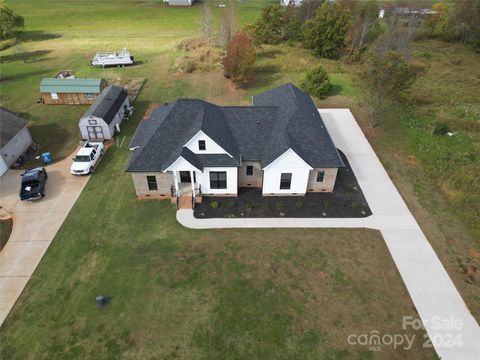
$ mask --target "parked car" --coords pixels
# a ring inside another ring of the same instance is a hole
[[[20,199],[30,201],[37,200],[45,196],[45,189],[46,181],[48,177],[46,170],[42,167],[36,167],[38,168],[29,169],[24,172],[21,176],[21,180]]]
[[[77,153],[73,161],[70,172],[74,175],[85,175],[93,173],[94,169],[100,158],[103,154],[104,150],[104,146],[102,142],[90,142],[86,141]]]

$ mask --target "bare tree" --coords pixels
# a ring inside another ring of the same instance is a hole
[[[28,53],[24,47],[20,44],[17,44],[15,47],[15,51],[21,58],[23,62],[23,63],[27,63],[28,59]]]
[[[209,0],[205,0],[203,7],[202,29],[205,36],[207,40],[208,46],[211,46],[212,34],[212,14]]]
[[[223,8],[220,14],[220,22],[218,36],[218,44],[222,47],[226,47],[232,38],[235,34],[237,29],[237,8],[236,1],[229,2],[227,7]]]

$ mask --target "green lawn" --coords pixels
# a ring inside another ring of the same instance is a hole
[[[358,120],[365,124],[365,113],[359,106],[360,93],[353,79],[358,67],[316,58],[298,45],[265,46],[259,50],[254,81],[244,88],[234,89],[219,72],[175,73],[174,66],[179,54],[175,47],[182,39],[199,35],[201,4],[188,8],[170,8],[157,1],[42,1],[8,1],[10,6],[26,17],[25,49],[29,52],[29,60],[25,65],[13,48],[1,52],[1,104],[25,114],[31,120],[33,137],[58,160],[70,154],[78,140],[77,121],[87,107],[35,105],[40,79],[63,69],[74,69],[78,75],[111,79],[147,78],[136,104],[137,113],[131,122],[122,127],[123,148],[111,147],[69,216],[0,332],[2,359],[139,358],[317,359],[368,358],[433,358],[431,350],[421,350],[421,340],[409,352],[384,349],[379,353],[345,343],[349,334],[378,330],[382,333],[401,333],[401,316],[414,314],[414,308],[380,235],[374,231],[332,230],[189,231],[176,224],[174,208],[166,202],[136,201],[130,176],[124,172],[129,156],[126,147],[141,116],[150,105],[173,101],[179,97],[199,97],[221,104],[249,104],[252,95],[288,81],[298,84],[307,68],[320,63],[329,71],[334,87],[324,106],[352,107]],[[467,155],[478,150],[478,132],[470,124],[478,99],[478,56],[454,45],[444,47],[440,42],[417,43],[417,53],[428,65],[427,76],[414,90],[416,105],[394,109],[379,129],[365,131],[475,316],[480,314],[479,282],[467,282],[467,270],[478,262],[469,253],[479,245],[453,213],[469,212],[468,204],[450,202],[439,188],[437,169],[474,172]],[[141,64],[129,68],[100,70],[87,66],[95,51],[120,49],[126,45]],[[259,16],[261,6],[270,1],[239,1],[241,23],[250,23]],[[458,134],[451,139],[434,137],[430,130],[444,113]],[[441,168],[439,155],[463,154],[458,167]],[[106,309],[97,309],[93,300],[98,293],[112,297]],[[461,199],[463,189],[472,183],[460,183],[450,195]],[[462,53],[460,64],[453,58]]]
[[[1,359],[138,359],[253,359],[370,359],[380,355],[363,346],[350,346],[347,342],[348,334],[377,330],[383,333],[401,333],[402,316],[416,316],[412,303],[381,237],[377,232],[365,230],[236,230],[196,231],[183,228],[175,221],[175,208],[167,201],[137,201],[130,176],[124,170],[131,152],[126,148],[114,145],[109,150],[68,217],[0,332]],[[419,339],[411,350],[405,351],[385,347],[380,354],[392,358],[434,358],[432,349],[422,349],[421,333],[416,333]],[[95,306],[95,295],[105,294],[112,299],[103,310]],[[139,119],[139,115],[123,128],[130,139]]]

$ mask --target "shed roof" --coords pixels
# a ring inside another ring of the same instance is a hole
[[[83,78],[67,79],[49,78],[45,78],[41,80],[40,87],[40,92],[43,93],[100,93],[101,89],[102,79],[89,79]]]
[[[123,88],[118,86],[110,85],[102,91],[102,93],[98,96],[96,100],[82,117],[86,117],[93,116],[104,120],[108,124],[110,124],[120,109],[123,103],[128,95],[127,91]]]
[[[0,106],[0,147],[4,146],[20,132],[24,127],[28,125],[28,121],[22,118],[15,113],[4,108]]]

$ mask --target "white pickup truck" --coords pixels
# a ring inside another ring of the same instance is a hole
[[[90,142],[86,141],[77,153],[73,161],[70,172],[74,175],[84,175],[93,173],[94,169],[104,152],[104,146],[102,142]]]

